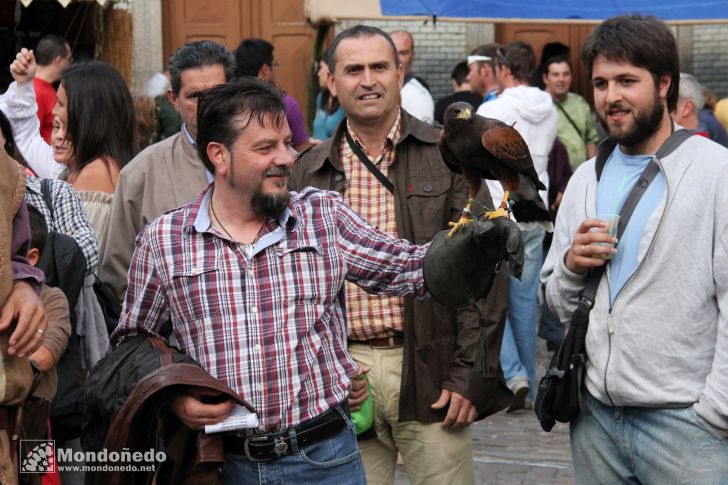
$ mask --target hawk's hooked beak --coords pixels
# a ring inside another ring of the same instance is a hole
[[[467,108],[459,112],[456,118],[460,119],[464,119],[466,120],[471,118],[472,114],[472,110]]]

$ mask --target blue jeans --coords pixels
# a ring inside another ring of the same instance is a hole
[[[715,485],[728,483],[728,437],[722,435],[696,414],[692,407],[671,408],[614,407],[603,404],[586,392],[586,400],[592,412],[590,416],[581,415],[571,425],[571,447],[575,484],[680,484]]]
[[[565,338],[565,328],[556,315],[551,310],[545,300],[541,306],[541,318],[538,330],[538,336],[545,340],[560,342]]]
[[[510,384],[517,377],[527,377],[529,382],[529,400],[535,400],[537,387],[535,367],[536,351],[537,324],[536,320],[540,270],[543,263],[543,251],[542,246],[546,230],[538,228],[522,232],[524,247],[524,265],[521,281],[511,276],[509,282],[508,315],[501,350],[500,358],[506,381]]]
[[[302,448],[297,447],[294,430],[290,434],[293,453],[276,460],[261,462],[251,462],[245,455],[226,453],[222,472],[224,485],[241,485],[252,484],[281,485],[293,484],[300,485],[366,485],[366,478],[359,451],[353,423],[344,411],[337,407],[347,423],[340,433],[332,437]]]

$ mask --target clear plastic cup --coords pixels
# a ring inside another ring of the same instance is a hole
[[[596,218],[604,221],[607,225],[606,230],[609,235],[616,238],[618,233],[619,221],[620,216],[617,214],[604,213],[596,214]],[[593,254],[592,257],[596,258],[609,260],[613,258],[613,254]],[[612,247],[616,246],[612,243],[596,242],[592,244]]]

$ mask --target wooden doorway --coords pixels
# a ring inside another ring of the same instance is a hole
[[[571,60],[573,71],[572,91],[585,97],[591,104],[593,99],[591,86],[586,77],[586,72],[581,65],[580,52],[583,42],[595,26],[586,24],[538,23],[510,23],[506,24],[496,24],[496,41],[503,44],[516,40],[524,41],[532,45],[536,54],[537,65],[541,62],[540,56],[544,45],[551,42],[561,42],[571,48]]]
[[[214,2],[204,2],[197,0],[162,0],[163,12],[163,33],[165,64],[176,48],[190,41],[211,39],[234,51],[242,39],[252,37],[266,39],[274,45],[274,56],[279,65],[276,71],[276,83],[299,102],[305,114],[307,106],[307,86],[311,76],[313,61],[313,47],[316,31],[306,22],[304,14],[304,0],[221,0]]]

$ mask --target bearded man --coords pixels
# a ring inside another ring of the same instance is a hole
[[[592,413],[579,415],[570,428],[575,483],[720,483],[728,474],[728,347],[728,321],[723,313],[728,309],[728,192],[728,150],[702,137],[693,135],[680,143],[665,144],[675,128],[669,114],[677,105],[680,74],[675,40],[668,27],[654,17],[634,15],[609,19],[596,28],[583,45],[582,60],[592,81],[596,111],[610,138],[599,146],[596,158],[582,164],[572,177],[562,199],[552,245],[542,272],[548,303],[564,323],[570,319],[590,269],[608,264],[597,291],[586,337],[587,364],[585,402]],[[619,241],[605,232],[605,223],[594,214],[619,212],[633,185],[639,182],[644,191]],[[659,170],[651,183],[644,185],[642,173],[654,160]]]

